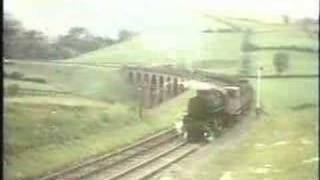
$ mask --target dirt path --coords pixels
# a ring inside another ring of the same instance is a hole
[[[209,144],[204,146],[199,150],[195,153],[179,162],[173,165],[156,176],[151,179],[154,180],[198,180],[194,178],[194,170],[208,162],[208,154],[218,154],[222,151],[226,149],[231,149],[235,147],[242,142],[248,137],[248,131],[253,125],[255,121],[249,120],[249,118],[244,118],[241,122],[237,124],[226,133],[218,139],[214,140]]]

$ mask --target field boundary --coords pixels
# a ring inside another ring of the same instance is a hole
[[[254,45],[256,46],[251,50],[249,51],[255,51],[272,50],[283,50],[290,51],[303,52],[314,53],[318,53],[318,50],[310,47],[301,47],[293,45],[292,46],[288,45],[290,46],[258,46]]]
[[[261,76],[261,78],[270,79],[275,79],[290,78],[319,78],[319,75],[317,74],[295,74],[291,75],[267,75]],[[257,76],[255,75],[249,75],[243,76],[243,75],[239,77],[244,78],[257,78]]]

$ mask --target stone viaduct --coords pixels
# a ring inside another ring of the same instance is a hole
[[[168,69],[151,68],[131,67],[126,66],[122,69],[124,73],[125,77],[129,83],[135,86],[140,95],[140,100],[144,108],[151,108],[156,106],[163,102],[180,94],[185,91],[184,80],[183,76],[177,74],[173,72],[169,72]]]

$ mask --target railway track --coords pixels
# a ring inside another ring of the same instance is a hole
[[[148,178],[177,161],[197,150],[198,145],[192,144],[188,144],[184,139],[179,136],[175,129],[172,130],[168,130],[155,135],[139,142],[131,146],[121,149],[114,153],[97,158],[83,163],[71,168],[66,169],[62,171],[39,179],[40,180],[101,180],[136,179],[142,180]]]

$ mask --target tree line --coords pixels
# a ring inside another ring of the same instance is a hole
[[[58,35],[57,39],[50,41],[47,35],[40,31],[35,30],[31,30],[25,29],[20,21],[16,19],[10,14],[4,14],[3,23],[3,42],[4,58],[11,59],[34,59],[50,60],[63,59],[75,57],[81,54],[86,53],[91,51],[118,43],[128,40],[138,34],[128,30],[121,30],[118,35],[118,39],[114,39],[107,37],[96,36],[89,32],[86,28],[82,27],[74,27],[70,28],[66,35]]]

